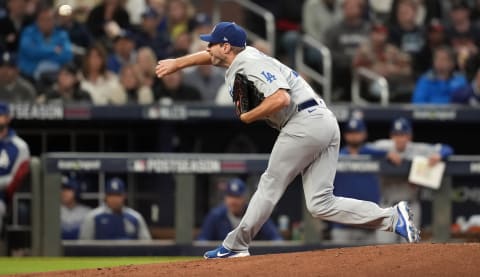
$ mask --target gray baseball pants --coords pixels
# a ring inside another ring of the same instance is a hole
[[[251,241],[272,213],[274,207],[284,193],[287,187],[297,175],[301,173],[307,208],[313,217],[325,220],[346,224],[358,225],[366,228],[388,231],[392,231],[398,216],[394,208],[381,208],[376,204],[372,202],[333,196],[333,183],[335,175],[340,143],[340,132],[336,118],[328,108],[318,107],[314,111],[307,109],[296,113],[281,130],[273,147],[269,160],[268,167],[261,177],[256,191],[252,197],[245,214],[237,228],[230,232],[222,244],[229,249],[238,251],[247,250]]]

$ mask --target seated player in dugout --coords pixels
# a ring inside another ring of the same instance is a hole
[[[72,176],[68,176],[64,175],[66,176],[62,176],[61,185],[62,185],[61,194],[61,205],[60,209],[61,227],[62,240],[74,240],[78,239],[80,228],[86,216],[91,210],[91,208],[79,202],[80,194],[80,184],[76,178]]]
[[[29,148],[25,141],[17,135],[15,131],[9,127],[11,118],[8,104],[0,102],[0,234],[1,234],[4,217],[7,213],[7,206],[11,201],[14,194],[18,189],[29,172],[30,154]]]
[[[80,239],[85,240],[151,240],[151,236],[144,219],[140,213],[130,208],[125,206],[125,184],[123,180],[119,178],[113,178],[107,181],[105,188],[105,204],[91,211],[86,217],[81,227],[80,234]]]
[[[246,210],[248,203],[247,195],[248,197],[247,187],[244,181],[238,178],[228,180],[224,194],[224,202],[211,210],[206,217],[203,223],[200,233],[197,238],[197,240],[204,241],[216,241],[225,239],[228,233],[238,226]],[[283,240],[283,239],[273,222],[269,219],[260,230],[254,239],[259,240]]]

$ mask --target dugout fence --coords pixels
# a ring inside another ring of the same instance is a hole
[[[242,173],[255,173],[260,174],[266,168],[268,160],[268,154],[221,154],[161,153],[157,154],[149,153],[48,153],[39,158],[33,158],[31,163],[32,191],[32,251],[34,255],[47,256],[59,256],[64,254],[64,249],[60,237],[59,195],[61,173],[66,171],[83,172],[126,173],[130,174],[141,173],[150,173],[157,174],[167,173],[174,174],[176,183],[175,196],[175,241],[168,243],[153,242],[159,247],[171,247],[175,245],[193,245],[192,234],[194,212],[195,174]],[[451,156],[448,161],[441,187],[433,191],[432,212],[432,241],[443,242],[450,240],[450,227],[452,219],[451,197],[452,177],[458,175],[480,175],[480,156]],[[375,159],[368,156],[360,157],[341,157],[337,167],[339,172],[366,172],[390,175],[407,175],[411,164],[407,162],[398,167],[383,160]],[[322,243],[321,238],[314,226],[314,220],[305,210],[303,219],[305,224],[303,245],[317,245]],[[304,199],[298,199],[299,205],[303,205]],[[70,243],[71,246],[79,243]]]

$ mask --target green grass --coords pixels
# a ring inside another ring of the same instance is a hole
[[[35,272],[41,272],[61,270],[69,270],[91,268],[109,267],[114,266],[137,264],[141,264],[167,262],[193,260],[198,258],[192,257],[69,257],[53,258],[31,257],[22,257],[16,258],[0,257],[0,274],[30,273]]]

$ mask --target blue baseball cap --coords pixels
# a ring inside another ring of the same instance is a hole
[[[247,37],[246,33],[244,29],[238,25],[232,22],[221,22],[216,24],[210,34],[204,34],[200,35],[200,39],[207,42],[212,43],[228,43],[233,46],[240,47],[246,47],[246,41]]]
[[[109,180],[108,180],[105,187],[105,193],[108,194],[121,194],[125,193],[125,184],[123,180],[119,178],[113,178]]]
[[[355,118],[351,118],[346,124],[344,130],[346,132],[363,132],[367,131],[365,122],[361,119]]]
[[[4,102],[0,102],[0,115],[9,115],[10,113],[9,105],[8,104]]]
[[[62,188],[67,189],[71,189],[76,191],[80,189],[80,187],[79,183],[74,177],[68,176],[62,176],[61,180]]]
[[[401,117],[403,118],[399,118],[393,121],[390,132],[392,133],[390,134],[411,134],[412,132],[412,126],[409,120],[405,118]]]
[[[243,196],[245,195],[247,187],[244,181],[238,178],[235,178],[228,181],[225,193],[226,195],[238,197]]]

